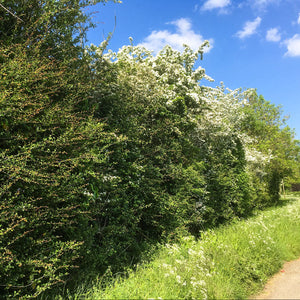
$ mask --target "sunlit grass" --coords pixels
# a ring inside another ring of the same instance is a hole
[[[247,220],[237,221],[229,225],[204,232],[200,241],[196,241],[191,237],[183,237],[179,244],[167,245],[160,250],[150,263],[142,264],[134,271],[129,271],[126,277],[120,276],[105,287],[101,284],[101,280],[90,289],[84,292],[78,290],[77,297],[87,299],[176,299],[184,298],[207,299],[245,299],[259,290],[270,276],[281,268],[283,261],[294,259],[300,255],[300,197],[288,196],[285,205],[262,212]]]

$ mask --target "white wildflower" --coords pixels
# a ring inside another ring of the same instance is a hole
[[[194,250],[189,248],[188,250],[188,254],[192,256],[197,254],[195,250],[194,252]]]

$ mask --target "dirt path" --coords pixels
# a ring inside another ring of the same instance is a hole
[[[253,299],[300,299],[300,258],[297,260],[285,263],[281,271],[271,278],[260,295],[252,298]]]

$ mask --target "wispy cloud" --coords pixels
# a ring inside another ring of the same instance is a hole
[[[231,4],[231,1],[229,0],[206,0],[202,7],[200,8],[203,10],[223,9]]]
[[[238,31],[236,34],[237,37],[241,39],[248,37],[256,33],[256,31],[260,24],[262,20],[260,17],[258,17],[253,21],[247,21],[244,26],[242,30]]]
[[[286,51],[285,56],[289,56],[294,57],[300,56],[300,35],[298,34],[297,34],[292,37],[292,38],[285,41],[284,44],[286,44],[287,48],[287,53]]]
[[[300,25],[300,14],[299,12],[298,17],[297,23]]]
[[[170,45],[175,49],[181,51],[183,50],[183,45],[185,44],[189,46],[194,50],[196,50],[201,46],[205,39],[203,38],[201,34],[196,33],[192,28],[192,24],[190,20],[185,18],[182,18],[167,24],[171,24],[175,26],[175,32],[171,32],[167,30],[152,31],[150,35],[144,39],[144,41],[139,45],[145,47],[150,50],[154,51],[156,53],[160,51],[165,45]],[[209,52],[212,47],[205,49],[205,52]],[[213,41],[211,38],[210,45]]]
[[[192,11],[197,12],[199,9],[199,5],[197,3],[194,7],[194,10]]]
[[[278,4],[283,0],[249,0],[249,3],[252,8],[260,10],[265,10],[267,7],[268,6],[272,4]]]
[[[266,36],[266,40],[272,42],[279,42],[281,39],[281,34],[280,34],[278,29],[276,28],[272,28],[268,30]]]

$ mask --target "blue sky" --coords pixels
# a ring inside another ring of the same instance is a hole
[[[288,125],[296,130],[297,136],[300,140],[300,0],[174,0],[125,0],[120,4],[107,3],[90,9],[96,13],[92,16],[97,24],[97,28],[90,31],[88,35],[89,43],[100,44],[105,36],[114,29],[115,17],[117,21],[115,31],[108,48],[116,51],[124,45],[128,44],[131,36],[135,45],[141,44],[154,51],[158,51],[167,43],[180,51],[183,43],[189,44],[195,50],[205,40],[209,40],[211,45],[200,64],[215,81],[213,85],[219,85],[221,81],[230,89],[241,88],[254,88],[268,100],[277,105],[283,105],[284,115],[290,115]],[[203,80],[202,85],[212,85]]]

